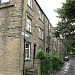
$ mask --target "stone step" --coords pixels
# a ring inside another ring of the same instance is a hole
[[[34,73],[28,72],[27,71],[26,75],[34,75]]]
[[[26,71],[26,75],[34,75],[34,69],[32,67],[31,69],[29,69]]]

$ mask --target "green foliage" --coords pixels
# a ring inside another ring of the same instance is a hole
[[[70,46],[70,49],[74,49],[72,48],[75,47],[75,35],[74,36],[73,34],[69,36],[68,34],[66,37]]]
[[[39,50],[37,53],[37,54],[36,58],[41,59],[45,59],[45,52],[44,54],[43,50]]]
[[[55,33],[59,32],[59,34],[54,36],[58,37],[60,36],[58,35],[61,35],[66,38],[67,42],[67,49],[70,49],[68,50],[75,48],[75,40],[74,42],[75,38],[74,39],[75,35],[75,0],[66,0],[66,3],[63,3],[62,7],[57,9],[56,12],[57,12],[59,16],[58,15],[59,21],[57,25],[57,31]]]
[[[50,75],[53,71],[54,70],[59,70],[63,63],[62,62],[59,58],[55,57],[51,57],[50,54],[43,52],[45,51],[40,50],[40,52],[39,50],[36,57],[41,60],[41,75]]]
[[[64,6],[65,12],[66,17],[68,18],[70,22],[74,22],[75,20],[75,0],[67,0],[67,1]]]
[[[57,12],[59,16],[58,15],[59,19],[59,20],[57,28],[60,33],[60,34],[64,35],[62,34],[67,33],[69,34],[75,30],[75,23],[74,25],[75,21],[75,0],[66,0],[66,3],[63,3],[62,8],[59,8],[55,11]]]
[[[59,31],[57,31],[54,33],[55,37],[59,37],[59,33],[60,35]]]
[[[75,0],[66,0],[66,3],[63,3],[62,8],[59,8],[55,11],[60,15],[58,17],[62,19],[66,22],[66,21],[70,22],[74,22],[75,20]]]
[[[53,56],[51,62],[52,62],[52,66],[53,70],[60,70],[63,64],[63,61],[58,57]]]
[[[50,75],[51,66],[50,59],[50,55],[45,53],[45,52],[41,50],[39,51],[38,52],[36,57],[41,60],[41,75]]]

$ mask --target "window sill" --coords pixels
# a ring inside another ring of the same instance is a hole
[[[43,39],[39,38],[39,39],[43,41]]]
[[[0,4],[0,9],[11,7],[16,6],[13,4],[5,3],[1,3],[3,4]]]
[[[43,22],[39,17],[39,19],[44,25],[44,20]]]
[[[32,6],[31,8],[28,4],[27,6],[33,11]]]
[[[31,61],[31,59],[25,59],[25,61]]]

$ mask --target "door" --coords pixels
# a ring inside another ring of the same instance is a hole
[[[34,48],[33,57],[33,67],[34,65],[34,60],[36,57],[36,44],[34,44]]]

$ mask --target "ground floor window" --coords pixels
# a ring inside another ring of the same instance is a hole
[[[30,43],[26,43],[25,52],[25,59],[30,59]]]

